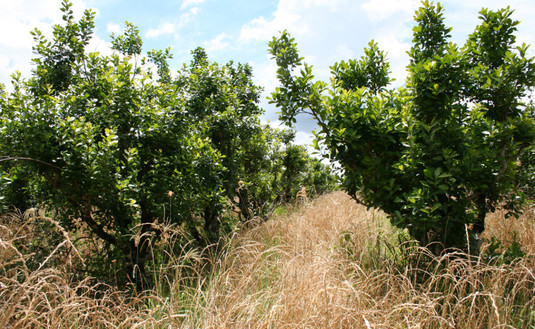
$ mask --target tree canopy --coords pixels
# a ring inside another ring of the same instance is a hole
[[[340,163],[344,170],[343,187],[356,199],[366,205],[384,210],[396,226],[407,229],[411,235],[425,245],[436,242],[447,247],[468,248],[465,231],[474,242],[483,230],[486,213],[502,206],[517,215],[525,196],[522,190],[522,172],[528,164],[521,161],[532,150],[535,133],[532,107],[525,102],[535,83],[535,59],[526,56],[528,45],[516,45],[515,31],[519,22],[512,19],[513,12],[510,8],[494,11],[481,9],[480,22],[462,48],[449,41],[451,29],[444,24],[444,7],[425,0],[414,16],[413,41],[405,86],[390,89],[389,66],[384,52],[372,40],[360,60],[344,61],[333,65],[331,82],[314,81],[312,70],[299,55],[295,40],[285,31],[269,43],[269,50],[278,67],[277,73],[280,85],[272,95],[271,101],[281,109],[281,120],[290,125],[295,122],[297,113],[308,113],[316,119],[319,127],[316,137],[327,149],[329,158]]]
[[[224,65],[211,62],[202,47],[192,51],[192,61],[175,73],[171,73],[168,61],[172,56],[169,49],[149,51],[145,57],[142,53],[143,43],[136,26],[127,22],[123,34],[111,36],[113,53],[109,56],[88,52],[86,48],[94,30],[94,12],[87,10],[78,22],[74,18],[70,1],[62,2],[63,24],[54,26],[52,38],[48,39],[37,29],[31,33],[35,40],[34,68],[30,79],[24,79],[17,73],[13,75],[13,92],[0,94],[0,141],[1,192],[0,203],[5,206],[14,205],[22,208],[43,205],[51,208],[66,227],[73,228],[79,219],[108,246],[109,257],[123,260],[130,275],[142,273],[152,245],[161,233],[158,223],[169,223],[183,227],[188,237],[200,244],[217,243],[225,231],[255,216],[264,216],[283,199],[291,200],[303,185],[312,190],[323,191],[333,187],[336,180],[327,167],[309,156],[302,147],[293,144],[294,135],[291,131],[277,130],[260,123],[261,110],[258,105],[261,89],[252,82],[251,66],[231,62]],[[131,238],[135,230],[140,238]],[[240,217],[231,215],[235,209]]]

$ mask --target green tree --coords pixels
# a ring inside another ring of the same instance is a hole
[[[195,81],[202,75],[227,76],[232,66],[222,68],[215,65],[199,68],[192,64],[191,72],[180,72],[176,78],[171,76],[167,62],[171,56],[169,51],[151,51],[146,59],[141,56],[142,42],[137,28],[128,22],[123,35],[112,35],[113,54],[109,56],[86,52],[85,48],[92,34],[94,14],[88,10],[78,23],[73,18],[70,1],[63,1],[64,25],[54,27],[53,37],[50,42],[37,30],[33,32],[35,40],[36,67],[31,78],[25,81],[18,74],[14,75],[13,93],[2,93],[1,137],[0,150],[4,191],[13,191],[22,176],[26,185],[35,190],[34,200],[53,206],[67,227],[71,227],[75,218],[80,218],[94,233],[111,247],[113,258],[124,259],[129,275],[138,282],[150,253],[151,239],[157,239],[161,233],[155,224],[159,220],[183,225],[200,243],[219,232],[212,222],[214,215],[205,213],[208,208],[221,213],[225,200],[223,179],[225,155],[209,137],[213,122],[195,113],[202,110],[205,99],[197,97],[195,87],[208,89],[223,81]],[[249,75],[226,77],[226,88],[219,89],[216,101],[227,100],[220,108],[244,108],[257,100],[258,88],[252,85]],[[138,231],[140,239],[131,239],[133,229]],[[153,72],[148,60],[156,65],[158,72]],[[260,111],[243,115],[256,116]],[[197,100],[202,101],[197,105],[191,103]]]
[[[438,241],[442,246],[466,248],[466,229],[474,242],[483,230],[486,214],[502,204],[514,214],[519,213],[524,194],[518,187],[519,161],[532,146],[535,136],[535,126],[530,109],[522,102],[535,83],[535,62],[526,56],[527,45],[514,47],[517,21],[511,19],[512,11],[508,8],[494,12],[484,9],[479,13],[481,21],[462,48],[448,41],[451,29],[445,26],[443,6],[425,1],[414,17],[416,22],[406,85],[397,89],[388,89],[389,65],[384,54],[372,40],[361,59],[338,63],[331,67],[333,78],[330,84],[314,80],[311,67],[299,56],[296,43],[286,31],[269,43],[270,52],[278,65],[277,73],[281,85],[272,95],[272,102],[281,108],[281,119],[288,124],[294,123],[297,113],[310,113],[320,126],[316,136],[327,148],[330,159],[339,162],[344,171],[343,187],[356,199],[366,205],[384,210],[396,226],[407,229],[413,237],[425,245]]]
[[[87,52],[86,47],[93,33],[94,12],[86,11],[79,21],[74,20],[70,1],[64,0],[62,6],[64,25],[55,25],[51,41],[37,30],[33,31],[35,42],[35,68],[27,81],[17,73],[13,75],[13,92],[0,94],[0,204],[25,208],[42,204],[52,208],[66,228],[74,228],[78,218],[105,244],[107,260],[119,259],[130,279],[140,285],[144,281],[145,266],[161,233],[158,223],[165,222],[181,226],[195,243],[202,246],[220,241],[223,225],[233,227],[232,216],[226,216],[229,201],[237,198],[245,220],[266,214],[284,188],[293,190],[300,181],[295,177],[305,169],[296,171],[288,164],[284,167],[279,143],[292,148],[293,134],[274,130],[260,123],[259,117],[262,111],[258,106],[260,88],[253,84],[251,66],[231,63],[223,65],[211,62],[202,48],[192,51],[192,61],[175,74],[171,74],[168,61],[172,56],[169,49],[162,51],[150,50],[146,57],[142,56],[143,43],[136,26],[127,22],[124,33],[111,36],[114,54],[107,56]],[[300,152],[295,161],[306,161],[308,154]]]
[[[246,163],[252,161],[248,150],[254,147],[254,143],[264,143],[262,139],[258,140],[255,136],[261,135],[259,115],[263,112],[258,106],[259,96],[261,89],[252,83],[252,70],[249,65],[235,64],[231,62],[223,66],[210,62],[203,48],[197,48],[193,53],[193,60],[189,66],[185,65],[177,80],[177,84],[185,86],[182,90],[183,96],[187,100],[185,105],[188,109],[192,120],[205,123],[207,128],[202,131],[203,136],[209,140],[214,149],[222,156],[221,163],[223,168],[219,176],[221,190],[226,198],[232,200],[236,195],[237,182],[243,179],[251,165]],[[205,221],[205,230],[209,233],[211,242],[217,242],[221,223],[222,203],[215,199],[203,209]],[[214,193],[214,197],[220,197]]]

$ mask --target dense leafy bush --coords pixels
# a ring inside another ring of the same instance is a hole
[[[112,35],[113,54],[109,56],[87,52],[85,48],[93,35],[94,13],[87,10],[81,20],[75,22],[70,1],[64,1],[62,7],[64,25],[54,27],[52,40],[48,40],[37,29],[32,33],[36,42],[33,74],[27,81],[18,74],[13,75],[13,91],[0,96],[0,161],[2,180],[0,184],[4,208],[10,205],[24,208],[44,203],[53,209],[66,228],[74,229],[75,219],[80,219],[97,236],[105,242],[112,258],[121,259],[131,273],[136,268],[142,273],[152,245],[159,239],[162,232],[158,223],[173,223],[184,228],[185,232],[200,244],[218,242],[222,233],[221,223],[232,226],[232,218],[224,220],[222,216],[236,205],[241,211],[243,221],[265,213],[280,197],[290,201],[305,180],[301,178],[307,170],[317,170],[322,179],[314,181],[315,189],[322,191],[332,186],[331,175],[326,166],[303,166],[313,161],[303,149],[293,144],[293,133],[277,130],[261,124],[259,118],[262,111],[258,106],[260,88],[252,83],[252,69],[247,65],[230,63],[221,65],[210,61],[202,48],[193,51],[193,60],[173,75],[170,71],[168,61],[172,56],[169,51],[152,51],[142,57],[142,42],[137,28],[128,22],[123,35]],[[240,185],[246,185],[251,194],[244,198]],[[132,239],[133,229],[139,238]]]
[[[445,246],[466,247],[466,231],[474,241],[483,230],[486,213],[504,205],[513,214],[517,214],[524,198],[521,188],[523,179],[519,175],[522,159],[529,159],[535,136],[535,126],[530,107],[522,102],[535,84],[535,62],[526,56],[527,45],[516,46],[514,33],[519,22],[512,19],[512,12],[509,8],[493,12],[485,9],[480,12],[481,23],[469,37],[465,45],[460,48],[449,40],[451,28],[444,26],[443,6],[425,1],[415,15],[414,33],[406,84],[398,89],[387,89],[389,82],[389,63],[373,41],[361,59],[338,63],[331,67],[333,76],[330,87],[327,83],[313,81],[312,68],[299,56],[295,42],[286,31],[270,42],[270,52],[277,63],[280,86],[272,96],[272,101],[281,108],[281,120],[291,125],[298,113],[310,113],[320,126],[316,136],[327,148],[330,159],[338,161],[344,170],[344,188],[360,202],[384,210],[396,226],[408,229],[411,235],[423,244],[438,242]]]

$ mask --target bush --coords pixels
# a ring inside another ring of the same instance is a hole
[[[94,12],[87,10],[79,21],[75,21],[70,2],[66,0],[62,2],[63,24],[54,26],[52,39],[48,40],[39,30],[32,31],[35,41],[35,69],[26,81],[18,73],[13,75],[13,92],[0,94],[0,152],[2,208],[46,205],[66,229],[75,229],[78,219],[105,244],[103,248],[108,251],[106,261],[114,260],[125,268],[131,280],[141,282],[151,250],[150,245],[159,239],[163,233],[157,223],[167,223],[182,226],[187,234],[195,239],[198,247],[219,242],[223,234],[221,224],[228,205],[238,198],[243,215],[248,219],[251,199],[257,202],[254,215],[264,215],[266,204],[273,203],[280,193],[292,194],[302,181],[298,178],[307,168],[298,166],[311,158],[302,149],[290,158],[289,154],[295,149],[292,132],[280,132],[260,124],[259,116],[263,112],[258,106],[260,88],[252,83],[252,69],[247,65],[229,63],[222,65],[210,61],[202,48],[193,50],[191,63],[185,65],[175,74],[171,74],[168,61],[172,56],[169,51],[151,51],[142,57],[142,42],[138,28],[127,22],[123,35],[111,35],[114,53],[109,56],[87,52],[85,48],[92,36],[94,25]],[[255,189],[247,200],[236,190],[240,181]],[[139,240],[131,239],[132,229],[139,235]]]
[[[270,52],[277,64],[280,87],[273,93],[271,101],[281,108],[281,121],[291,125],[298,113],[310,113],[320,126],[316,138],[328,151],[327,157],[339,163],[344,171],[343,188],[362,204],[384,210],[395,226],[408,229],[411,235],[423,245],[437,242],[443,246],[468,249],[465,229],[469,231],[470,241],[476,242],[484,229],[486,214],[503,205],[513,215],[520,213],[524,195],[519,187],[528,181],[519,174],[524,168],[520,160],[529,157],[535,137],[535,125],[531,109],[523,101],[535,84],[535,61],[526,56],[527,45],[516,47],[514,33],[519,22],[512,19],[512,11],[508,8],[493,12],[485,9],[480,12],[481,21],[462,48],[448,41],[451,29],[445,26],[443,6],[425,1],[416,14],[412,48],[409,52],[411,60],[407,68],[408,76],[405,86],[395,89],[387,89],[389,82],[389,65],[384,54],[372,40],[361,59],[338,63],[331,67],[333,76],[330,87],[324,82],[313,82],[312,68],[299,57],[296,43],[286,31],[270,42]],[[479,243],[473,243],[470,249],[475,252]]]

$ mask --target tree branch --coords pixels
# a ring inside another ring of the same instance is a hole
[[[91,213],[87,214],[89,215],[82,215],[82,219],[92,230],[96,235],[105,241],[111,244],[112,245],[120,247],[118,244],[117,238],[114,236],[105,231],[103,227],[95,221]]]
[[[9,161],[20,161],[18,160],[34,162],[45,165],[54,169],[61,172],[61,168],[53,164],[37,159],[26,157],[18,157],[4,156],[0,156],[0,162]]]

